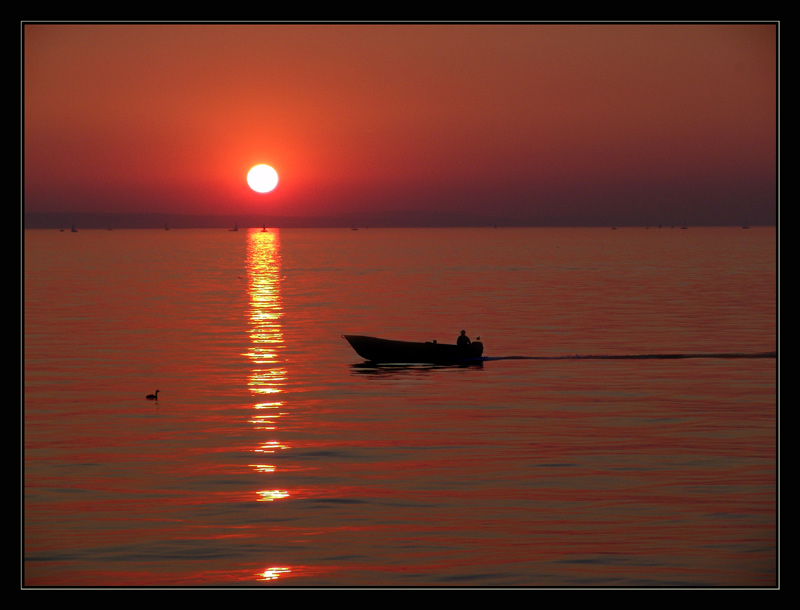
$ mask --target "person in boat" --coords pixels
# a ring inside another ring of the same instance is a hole
[[[462,330],[457,340],[457,347],[464,348],[470,345],[471,342],[468,336],[466,335],[465,330]]]

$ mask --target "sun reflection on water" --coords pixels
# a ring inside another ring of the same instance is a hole
[[[249,308],[250,330],[250,346],[246,354],[252,366],[247,383],[251,395],[256,398],[251,416],[247,421],[257,430],[266,431],[273,435],[278,429],[278,421],[286,413],[280,395],[287,381],[287,372],[281,360],[281,353],[284,343],[281,323],[282,307],[280,292],[280,265],[279,236],[277,231],[264,231],[251,230],[248,235]],[[289,447],[273,437],[261,443],[251,451],[258,456],[266,456]],[[288,490],[266,489],[255,492],[257,502],[271,502],[289,497]],[[261,581],[273,581],[291,572],[289,567],[271,567],[254,576]],[[255,472],[263,474],[275,473],[275,464],[261,462],[259,457],[256,462],[249,465]]]
[[[254,452],[261,453],[275,453],[276,451],[289,448],[289,446],[273,440],[262,443],[258,448],[254,449]]]
[[[283,401],[278,398],[287,381],[287,372],[281,361],[280,353],[284,345],[281,322],[282,306],[280,291],[280,264],[279,235],[277,231],[265,231],[251,229],[248,235],[247,264],[249,277],[248,287],[250,306],[249,312],[251,344],[246,354],[253,365],[247,383],[252,395],[258,399],[253,408],[253,413],[248,420],[257,430],[276,432],[278,419],[285,414]],[[257,454],[269,454],[288,447],[279,441],[273,439],[262,443],[252,451]],[[288,492],[281,490],[256,491],[258,501],[268,501],[288,497]],[[277,469],[273,464],[256,463],[249,465],[258,473],[271,473]]]
[[[258,501],[263,502],[271,502],[275,500],[284,498],[289,497],[288,491],[284,490],[264,490],[256,492],[258,496]]]
[[[271,567],[256,575],[258,580],[268,581],[273,580],[277,580],[280,576],[291,573],[291,569],[287,567]]]

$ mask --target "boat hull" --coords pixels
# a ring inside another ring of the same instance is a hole
[[[384,339],[360,335],[343,335],[358,355],[370,362],[388,364],[442,364],[474,361],[481,358],[483,350],[483,345],[480,341],[476,341],[465,347],[449,344],[443,344],[431,342],[414,342]]]

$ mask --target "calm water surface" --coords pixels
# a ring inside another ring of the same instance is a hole
[[[700,587],[777,585],[777,358],[751,356],[777,350],[776,232],[774,228],[623,229],[223,230],[24,232],[23,586],[239,586]],[[340,336],[345,333],[452,342],[462,328],[484,340],[486,362],[466,367],[367,367]],[[648,355],[706,355],[692,358],[641,358]],[[158,402],[144,399],[159,388]]]

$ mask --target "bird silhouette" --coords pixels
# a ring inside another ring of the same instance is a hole
[[[156,389],[155,394],[150,394],[145,397],[149,400],[157,400],[157,396],[160,391],[161,390],[157,390]]]

